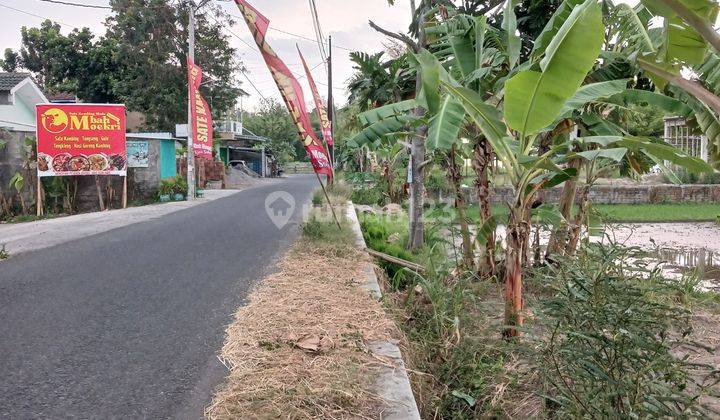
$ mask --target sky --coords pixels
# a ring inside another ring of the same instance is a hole
[[[347,82],[353,72],[349,54],[350,50],[372,53],[382,50],[388,42],[386,38],[369,27],[368,20],[372,20],[382,27],[394,31],[406,31],[410,21],[409,0],[397,0],[394,6],[388,6],[387,0],[315,0],[324,37],[333,36],[333,79],[335,103],[342,106],[347,100]],[[268,42],[296,75],[305,89],[305,97],[309,104],[313,100],[296,50],[296,44],[300,47],[307,60],[322,96],[327,97],[327,74],[320,55],[317,42],[311,41],[315,36],[308,0],[250,0],[251,4],[270,20],[271,29],[268,34]],[[47,17],[61,24],[64,33],[70,32],[73,28],[88,27],[97,35],[105,33],[104,22],[109,10],[84,8],[47,3],[40,0],[0,0],[0,52],[9,47],[15,49],[20,47],[20,27],[25,26],[38,26]],[[242,100],[242,107],[247,110],[256,109],[266,97],[281,100],[278,91],[243,20],[237,19],[235,26],[226,28],[231,45],[238,50],[238,58],[247,69],[246,75],[257,89],[253,88],[245,77],[238,73],[243,89],[250,94]],[[233,1],[213,0],[231,15],[239,16],[239,10]],[[77,3],[108,6],[108,0],[66,0]],[[638,0],[620,0],[634,5]],[[281,29],[284,33],[271,28]]]

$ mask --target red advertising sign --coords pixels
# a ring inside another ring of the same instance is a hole
[[[323,138],[328,146],[333,146],[332,128],[328,116],[326,108],[322,101],[315,82],[305,60],[303,55],[300,51],[299,47],[297,47],[311,90],[313,95],[314,101],[321,125]]]
[[[126,153],[126,118],[124,105],[64,104],[44,104],[36,106],[36,113],[38,164],[38,177],[85,175],[126,175],[127,158]]]
[[[269,45],[266,39],[266,34],[269,27],[269,20],[244,0],[235,0],[248,26],[277,85],[296,126],[301,139],[316,173],[333,177],[333,171],[326,150],[314,132],[309,115],[306,108],[303,91],[300,84],[290,70]]]
[[[196,157],[212,160],[213,140],[213,125],[211,111],[206,101],[201,94],[199,90],[202,80],[202,71],[188,56],[188,80],[190,92],[191,124],[194,153]]]

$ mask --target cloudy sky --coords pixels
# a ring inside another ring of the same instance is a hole
[[[334,95],[338,104],[345,103],[347,96],[346,83],[352,73],[352,64],[347,56],[350,51],[377,52],[389,41],[369,27],[367,23],[369,19],[385,28],[396,31],[406,31],[410,20],[408,0],[398,0],[393,8],[387,5],[387,0],[316,0],[320,20],[325,37],[331,35],[334,43],[333,56],[334,63],[333,70]],[[323,96],[327,96],[327,75],[320,56],[317,43],[310,40],[315,38],[308,0],[250,0],[252,4],[270,19],[272,28],[269,33],[269,42],[297,76],[304,74],[294,45],[299,45],[309,64]],[[96,34],[104,33],[104,23],[108,10],[83,8],[49,3],[38,0],[0,0],[0,49],[20,47],[20,27],[25,26],[37,26],[47,17],[63,25],[63,30],[68,32],[77,27],[87,26]],[[237,25],[227,29],[232,45],[238,49],[239,58],[247,68],[247,75],[256,87],[257,92],[243,76],[238,76],[250,96],[243,101],[244,108],[255,108],[264,98],[280,98],[277,90],[243,20],[238,19]],[[227,12],[235,16],[240,16],[235,2],[218,2]],[[107,0],[66,0],[78,3],[107,6]],[[312,99],[304,77],[300,81],[306,89],[306,99]],[[638,0],[622,0],[628,3],[636,3]]]

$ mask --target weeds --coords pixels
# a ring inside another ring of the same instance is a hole
[[[585,416],[604,418],[642,418],[703,416],[697,402],[699,394],[688,391],[694,388],[692,371],[698,368],[675,356],[672,351],[680,346],[691,351],[704,351],[701,347],[687,340],[691,333],[690,312],[676,302],[679,294],[688,292],[676,282],[662,278],[660,268],[647,266],[639,257],[639,251],[614,245],[588,245],[579,257],[566,260],[537,274],[535,281],[546,285],[550,297],[540,301],[540,311],[547,330],[540,338],[539,368],[542,375],[550,415],[565,418]]]
[[[6,249],[6,244],[2,244],[0,248],[0,261],[7,259],[10,255],[8,251]]]

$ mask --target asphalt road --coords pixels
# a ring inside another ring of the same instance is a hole
[[[235,195],[144,222],[0,261],[0,417],[12,419],[39,418],[200,418],[215,386],[222,381],[226,373],[216,356],[223,343],[224,330],[251,287],[259,279],[266,275],[297,235],[301,204],[308,203],[317,182],[314,176],[297,176],[241,192]],[[291,193],[297,204],[292,221],[279,231],[265,212],[265,197],[278,189]]]

